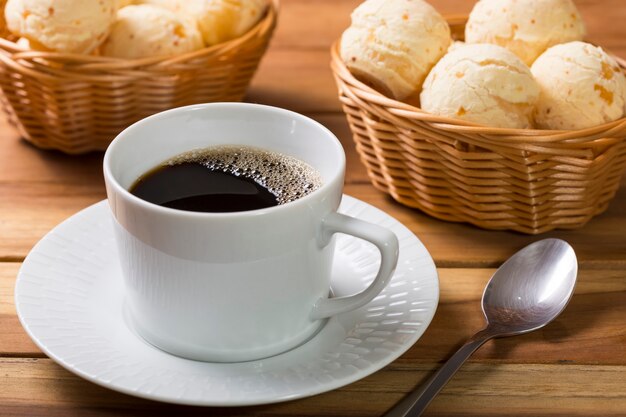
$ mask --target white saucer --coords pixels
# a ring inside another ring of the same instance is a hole
[[[18,315],[26,331],[43,352],[66,369],[99,385],[134,396],[173,403],[210,406],[238,406],[278,402],[314,395],[349,384],[375,372],[399,357],[418,340],[432,320],[438,301],[438,281],[434,262],[425,248],[412,232],[387,214],[361,201],[344,195],[340,212],[384,226],[394,231],[400,240],[400,257],[398,267],[391,282],[376,299],[362,308],[330,319],[320,332],[306,343],[288,352],[263,360],[231,364],[205,363],[180,358],[161,351],[137,336],[129,325],[124,312],[123,284],[114,241],[109,208],[105,200],[74,215],[46,235],[33,249],[24,262],[17,278],[15,299]],[[373,279],[380,258],[374,246],[356,238],[339,235],[332,279],[333,292],[337,296],[348,295],[362,290]]]

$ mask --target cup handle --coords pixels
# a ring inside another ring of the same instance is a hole
[[[394,233],[389,230],[377,225],[335,212],[331,212],[323,219],[319,243],[323,246],[327,245],[335,233],[345,233],[371,242],[378,248],[381,254],[381,264],[377,275],[371,284],[363,291],[354,295],[336,298],[320,298],[313,307],[310,317],[314,320],[321,319],[356,309],[366,304],[376,297],[389,282],[397,265],[399,250],[398,240]]]

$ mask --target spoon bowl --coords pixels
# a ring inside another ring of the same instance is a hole
[[[570,245],[560,239],[546,239],[534,243],[520,250],[503,264],[494,274],[485,288],[482,299],[482,307],[489,329],[494,333],[492,337],[499,337],[520,334],[539,329],[552,321],[561,313],[568,303],[574,291],[577,273],[577,260],[574,251]]]
[[[566,307],[574,292],[578,268],[577,261],[573,248],[567,242],[557,239],[545,239],[527,246],[513,255],[492,276],[483,293],[482,308],[487,323],[485,327],[470,338],[429,380],[422,388],[411,393],[387,413],[386,417],[419,417],[435,396],[463,364],[482,344],[493,338],[523,334],[543,327],[555,319]]]

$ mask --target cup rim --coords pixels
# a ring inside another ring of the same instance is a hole
[[[234,111],[245,108],[262,110],[270,113],[279,114],[300,120],[317,128],[329,138],[338,152],[343,169],[339,169],[340,174],[344,173],[346,160],[345,152],[338,138],[325,126],[313,119],[293,111],[273,106],[253,103],[225,102],[215,102],[190,105],[174,108],[151,115],[136,122],[127,127],[114,138],[107,148],[103,160],[103,174],[105,182],[118,194],[130,202],[148,210],[152,210],[165,215],[172,215],[196,218],[225,218],[259,216],[266,214],[289,210],[297,205],[306,204],[330,187],[336,180],[337,176],[328,179],[316,190],[305,196],[290,202],[266,208],[234,212],[201,212],[181,210],[162,206],[142,199],[134,195],[119,183],[113,174],[110,166],[112,155],[119,144],[127,135],[132,134],[132,130],[175,113],[185,113],[208,108],[230,108]]]

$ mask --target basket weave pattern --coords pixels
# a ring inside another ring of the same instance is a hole
[[[24,50],[14,42],[15,38],[7,32],[4,19],[0,17],[0,87],[3,92],[1,104],[9,119],[26,139],[41,148],[56,149],[72,154],[105,149],[113,138],[127,126],[147,116],[166,109],[195,103],[242,100],[251,79],[268,44],[276,24],[278,0],[274,0],[264,18],[252,29],[241,37],[228,42],[170,58],[161,57],[127,60],[98,56]],[[0,11],[2,15],[5,1],[1,1]]]
[[[466,222],[487,229],[507,229],[529,234],[537,234],[559,228],[568,229],[580,227],[607,208],[617,190],[626,166],[626,118],[600,126],[578,131],[555,131],[490,128],[458,120],[431,115],[415,107],[386,97],[354,78],[342,62],[336,43],[332,49],[332,67],[339,90],[339,96],[356,144],[356,148],[373,184],[402,204],[419,209],[436,218],[456,222]],[[463,33],[465,18],[449,19],[454,34]]]

